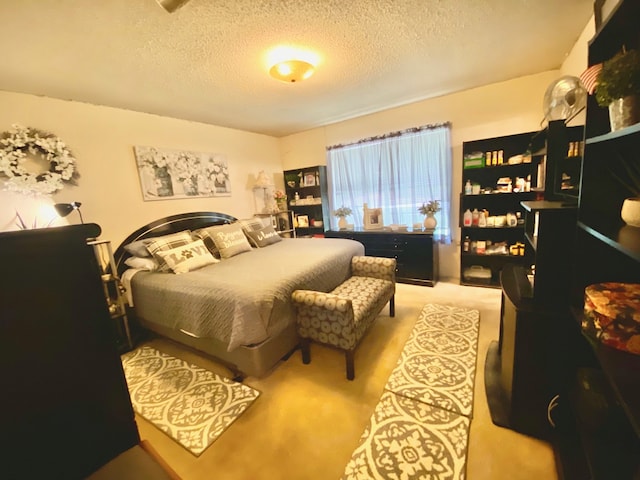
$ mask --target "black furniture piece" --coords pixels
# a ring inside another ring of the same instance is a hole
[[[627,226],[620,218],[620,209],[625,198],[632,196],[614,177],[627,177],[623,161],[640,167],[640,123],[611,133],[607,108],[598,106],[594,97],[588,96],[577,228],[573,253],[573,270],[570,285],[570,311],[566,316],[577,332],[573,340],[579,348],[580,355],[569,355],[566,362],[572,377],[559,397],[559,414],[554,442],[559,473],[562,478],[577,479],[632,479],[640,478],[640,356],[617,350],[602,344],[581,331],[585,287],[594,283],[609,282],[640,283],[640,228]],[[621,0],[590,41],[588,55],[589,66],[611,59],[621,49],[640,49],[640,0]]]
[[[322,236],[325,230],[330,228],[330,218],[329,209],[326,166],[322,165],[284,171],[285,189],[287,196],[288,208],[293,212],[293,216],[297,219],[296,237]]]
[[[464,215],[467,210],[481,212],[487,209],[489,217],[501,217],[506,220],[507,213],[524,215],[520,202],[524,200],[534,200],[537,195],[537,171],[542,158],[529,156],[523,163],[511,164],[507,163],[511,157],[522,155],[531,148],[532,141],[538,132],[527,132],[520,134],[463,142],[463,157],[473,156],[481,159],[480,165],[463,158],[463,166],[460,205],[459,223],[462,240],[468,240],[469,246],[465,252],[465,241],[461,242],[460,280],[462,285],[483,286],[500,288],[500,272],[505,264],[512,263],[526,265],[531,262],[525,249],[524,255],[499,254],[488,255],[475,248],[478,241],[494,244],[505,242],[509,246],[525,240],[522,221],[515,225],[501,224],[481,227],[477,225],[464,226]],[[471,268],[481,267],[490,270],[491,276],[489,280],[472,278],[468,273]],[[516,178],[529,179],[529,191],[517,191]],[[506,189],[498,185],[499,180],[507,178],[511,180],[511,191],[497,191]],[[493,158],[500,156],[500,164],[493,164]],[[468,192],[468,186],[476,189]]]
[[[87,239],[100,235],[100,228],[96,223],[63,227],[0,233],[0,261],[4,274],[0,283],[0,376],[3,382],[3,391],[0,397],[0,429],[5,440],[0,450],[1,476],[8,479],[78,479],[88,477],[112,460],[108,471],[118,472],[118,478],[170,478],[139,448],[140,440],[121,362],[116,347],[114,322],[109,313],[96,257]],[[152,470],[138,470],[141,461]]]
[[[354,230],[329,230],[324,233],[326,238],[345,238],[358,241],[365,246],[365,255],[392,258],[397,260],[396,282],[420,285],[433,286],[437,283],[439,270],[438,259],[438,249],[431,233],[410,231],[406,232],[378,231],[358,229]]]
[[[563,206],[562,202],[534,201],[521,203],[525,211],[525,236],[535,268],[506,263],[501,272],[502,297],[499,341],[490,344],[485,365],[485,388],[492,421],[498,425],[540,438],[550,439],[552,434],[553,412],[568,375],[564,356],[568,351],[565,346],[575,333],[575,329],[567,319],[569,285],[571,269],[570,263],[577,208]]]

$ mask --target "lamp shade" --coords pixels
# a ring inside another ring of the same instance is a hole
[[[65,217],[75,210],[77,210],[80,217],[81,223],[84,223],[80,209],[81,203],[79,202],[73,202],[71,203],[62,203],[54,204],[54,208],[57,214],[61,217]]]
[[[257,177],[256,184],[255,182],[254,188],[267,188],[273,185],[273,183],[271,179],[265,172],[266,171],[260,171]]]

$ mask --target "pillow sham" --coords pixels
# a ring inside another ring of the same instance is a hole
[[[155,259],[149,256],[145,257],[134,256],[126,259],[125,263],[128,267],[144,270],[153,271],[157,270],[159,265]]]
[[[253,245],[258,248],[262,248],[282,240],[280,236],[274,229],[271,225],[269,225],[259,229],[255,231],[249,231],[245,230],[245,234]]]
[[[152,257],[146,247],[151,240],[152,239],[145,239],[141,240],[135,241],[123,246],[123,248],[130,254],[137,257]]]
[[[220,261],[214,258],[204,244],[203,240],[197,240],[188,244],[171,249],[157,252],[157,254],[163,258],[172,271],[176,274],[186,273],[210,264],[218,263]]]
[[[193,240],[189,231],[185,229],[185,231],[158,237],[151,238],[147,246],[148,251],[157,261],[159,265],[158,271],[168,272],[170,269],[163,257],[158,254],[159,252],[168,250],[191,243]]]
[[[195,236],[203,241],[205,245],[213,256],[218,259],[220,258],[220,253],[217,248],[213,239],[213,233],[209,230],[215,228],[215,226],[211,226],[196,230],[193,233]]]
[[[247,239],[239,222],[233,224],[209,227],[206,228],[208,234],[212,239],[222,259],[230,258],[238,254],[248,251],[252,248]]]

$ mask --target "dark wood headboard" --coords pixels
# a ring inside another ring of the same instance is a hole
[[[134,241],[175,233],[185,230],[195,230],[209,226],[227,224],[232,223],[237,220],[235,217],[225,214],[217,212],[189,212],[165,217],[152,222],[138,229],[131,234],[119,245],[114,254],[118,274],[122,274],[122,272],[128,268],[124,262],[127,258],[131,256],[124,248],[124,246]]]

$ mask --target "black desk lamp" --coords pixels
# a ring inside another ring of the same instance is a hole
[[[75,210],[77,210],[80,217],[81,223],[84,223],[82,215],[80,210],[81,202],[73,202],[71,203],[59,203],[54,205],[54,208],[60,217],[65,217]]]

